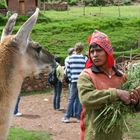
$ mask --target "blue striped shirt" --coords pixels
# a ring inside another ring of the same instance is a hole
[[[69,57],[67,68],[67,72],[69,80],[72,82],[77,82],[78,78],[78,77],[82,71],[85,67],[85,64],[87,60],[87,57],[83,56],[85,55],[79,54],[73,54],[73,55]]]

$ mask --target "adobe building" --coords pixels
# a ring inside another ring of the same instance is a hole
[[[8,12],[9,11],[13,12],[12,13],[16,12],[20,15],[31,15],[35,10],[37,6],[38,8],[39,2],[38,1],[40,0],[6,0]]]

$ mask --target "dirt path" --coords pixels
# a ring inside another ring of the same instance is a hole
[[[20,117],[14,117],[13,119],[12,126],[15,127],[24,128],[28,130],[41,130],[50,132],[52,135],[52,139],[55,140],[80,140],[80,124],[78,123],[76,123],[76,119],[73,118],[71,119],[72,123],[68,123],[66,124],[61,122],[62,117],[63,119],[64,111],[55,111],[52,106],[52,101],[53,95],[51,94],[38,94],[40,95],[25,96],[21,97],[21,99],[19,107],[19,111],[23,113],[24,114]],[[64,107],[66,107],[66,103],[67,99],[66,95],[63,95],[62,100],[61,106]]]
[[[21,99],[19,107],[19,111],[23,113],[24,114],[20,117],[15,117],[13,118],[12,127],[16,127],[23,128],[29,130],[37,130],[46,131],[52,134],[52,140],[80,140],[80,123],[78,123],[77,124],[76,119],[72,118],[71,121],[71,123],[62,123],[61,120],[62,119],[64,115],[64,111],[55,111],[52,106],[52,102],[53,96],[52,94],[39,94],[37,95],[25,96],[21,97]],[[66,94],[63,94],[61,100],[62,100],[61,105],[62,107],[66,108],[67,101],[67,97]],[[122,139],[125,140],[132,140],[128,138],[127,138]]]

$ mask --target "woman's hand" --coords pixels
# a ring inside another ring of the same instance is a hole
[[[131,102],[134,104],[137,104],[139,102],[140,98],[140,86],[136,87],[134,90],[133,89],[130,93]]]
[[[137,104],[139,102],[140,96],[139,92],[136,90],[132,90],[130,93],[130,97],[132,105],[133,104]]]
[[[121,90],[117,89],[117,97],[123,102],[125,103],[123,104],[130,104],[131,102],[130,94],[129,91],[123,90]]]

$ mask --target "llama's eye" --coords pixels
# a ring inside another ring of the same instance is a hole
[[[37,47],[39,48],[35,48],[35,50],[37,51],[38,55],[42,49],[41,47]]]

